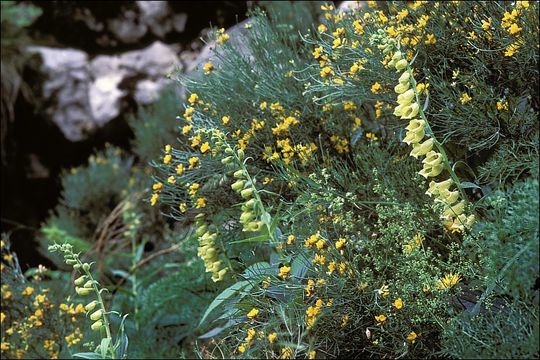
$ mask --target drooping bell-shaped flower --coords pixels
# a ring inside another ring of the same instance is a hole
[[[404,140],[402,141],[409,145],[413,143],[414,144],[418,143],[423,139],[425,135],[425,131],[424,127],[425,125],[425,121],[416,119],[415,120],[411,120],[409,124],[406,128],[408,131]]]
[[[440,202],[449,206],[455,203],[459,198],[459,191],[453,191],[445,190],[440,192],[439,191],[438,198],[434,200],[436,201],[434,202]]]
[[[415,102],[409,105],[404,108],[401,114],[401,119],[411,119],[415,117],[419,112],[419,104]]]
[[[396,70],[399,71],[400,71],[406,68],[408,64],[408,61],[405,59],[400,59],[395,65]]]
[[[415,144],[413,144],[413,148],[411,152],[410,151],[410,156],[417,158],[420,156],[426,155],[431,150],[433,146],[434,140],[433,138],[429,138],[429,139],[420,144],[421,143]]]
[[[429,196],[438,196],[441,192],[448,191],[453,183],[453,179],[447,179],[447,180],[439,182],[431,181],[429,185],[429,187],[426,193]]]
[[[443,219],[450,219],[454,217],[457,217],[463,213],[465,208],[465,201],[463,200],[450,207],[447,206],[442,216]]]
[[[405,92],[399,95],[398,96],[397,100],[398,104],[403,105],[410,105],[415,96],[414,90],[412,89],[410,89]]]
[[[419,173],[419,174],[425,178],[438,176],[443,170],[444,168],[442,164],[439,164],[433,167],[429,166],[430,165],[425,164],[423,168]]]
[[[426,154],[426,158],[422,161],[425,165],[432,167],[434,167],[442,163],[442,155],[432,150]]]
[[[399,79],[399,83],[402,84],[409,83],[410,81],[410,73],[407,71],[401,75]]]
[[[394,87],[394,91],[398,94],[401,94],[405,92],[409,89],[410,85],[409,82],[404,82],[406,83],[400,83]]]

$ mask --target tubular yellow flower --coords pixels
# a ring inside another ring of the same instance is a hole
[[[397,62],[396,61],[395,67],[398,72],[406,68],[408,64],[408,61],[406,59],[402,59]]]
[[[409,82],[404,82],[406,83],[400,83],[394,87],[394,91],[399,94],[401,94],[405,92],[409,89],[410,85]]]
[[[448,191],[452,184],[453,184],[453,180],[451,179],[447,179],[447,180],[440,182],[431,181],[429,185],[429,187],[426,193],[429,196],[438,196],[441,192]]]
[[[439,192],[438,199],[435,199],[436,202],[441,202],[445,204],[450,205],[456,202],[459,198],[459,191],[455,191],[451,192],[447,190]]]
[[[413,144],[413,148],[411,152],[410,151],[410,156],[417,158],[420,156],[423,156],[430,152],[433,146],[434,140],[433,138],[429,138],[429,139],[420,144],[420,143],[416,144]]]
[[[418,143],[423,139],[425,135],[425,131],[424,127],[425,123],[423,120],[412,120],[408,126],[405,128],[410,131],[408,131],[403,141],[409,145]]]
[[[419,104],[416,102],[404,107],[401,115],[401,119],[411,119],[415,117],[419,112]]]
[[[410,82],[410,73],[408,72],[404,72],[400,77],[398,81],[399,81],[400,84],[405,84]]]
[[[442,161],[442,155],[432,150],[426,154],[426,158],[422,161],[425,165],[432,167],[438,166]]]
[[[442,164],[437,165],[433,167],[430,166],[426,164],[425,163],[423,169],[418,173],[425,178],[438,176],[442,172],[444,168]]]
[[[415,96],[414,90],[412,89],[410,89],[406,91],[398,96],[397,100],[398,104],[403,105],[410,105]]]
[[[465,201],[463,200],[458,203],[450,207],[447,207],[443,213],[442,218],[445,219],[450,219],[454,217],[456,217],[460,215],[464,212],[465,206]]]

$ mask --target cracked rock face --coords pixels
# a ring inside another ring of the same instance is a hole
[[[123,99],[129,95],[141,104],[148,104],[155,100],[162,88],[170,82],[165,77],[173,68],[181,66],[174,48],[157,41],[145,49],[127,52],[118,56],[98,56],[89,62],[87,53],[74,49],[59,49],[44,47],[28,47],[29,52],[39,54],[42,59],[41,71],[46,74],[47,80],[43,83],[42,92],[47,104],[46,112],[67,138],[72,141],[84,140],[95,129],[103,126],[120,114]],[[124,89],[121,84],[127,80],[137,82],[132,89]]]

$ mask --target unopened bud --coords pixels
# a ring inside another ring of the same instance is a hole
[[[88,295],[92,292],[92,289],[77,287],[75,289],[77,293],[78,294],[83,296]]]
[[[90,315],[91,320],[95,321],[101,318],[103,313],[104,312],[100,309],[96,311]]]
[[[94,331],[98,331],[103,326],[103,322],[100,320],[97,321],[91,325],[91,329]]]
[[[253,193],[253,189],[252,188],[248,188],[243,190],[242,189],[241,194],[242,198],[246,199],[251,197]]]
[[[97,303],[96,299],[95,301],[94,299],[93,301],[89,303],[85,306],[85,310],[89,312],[90,311],[91,311],[96,307]]]
[[[92,288],[93,286],[93,282],[92,280],[88,280],[83,286],[85,288]]]
[[[82,266],[83,270],[88,271],[89,271],[90,267],[90,264],[86,263],[85,262]]]
[[[74,284],[78,286],[82,285],[84,282],[86,278],[86,276],[84,275],[80,277],[75,280],[74,279]]]

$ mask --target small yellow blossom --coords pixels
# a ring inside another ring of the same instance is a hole
[[[197,94],[196,93],[192,93],[188,99],[188,102],[192,105],[193,105],[197,102],[199,98]]]
[[[279,268],[279,276],[284,279],[288,277],[290,273],[291,267],[287,266],[283,266]]]
[[[182,134],[186,135],[187,134],[189,133],[192,128],[192,125],[186,125],[184,126],[183,126],[182,130]]]
[[[402,309],[404,305],[403,306],[403,302],[401,298],[398,298],[391,304],[398,310]]]
[[[187,205],[184,201],[184,203],[182,203],[179,205],[179,209],[181,213],[185,213],[187,209]]]
[[[176,182],[176,178],[172,175],[168,177],[167,182],[170,184],[175,184]]]
[[[259,310],[255,308],[251,309],[248,313],[247,316],[249,319],[253,319],[259,314]]]
[[[442,290],[445,289],[449,289],[455,286],[461,279],[461,275],[459,273],[453,274],[455,273],[447,273],[443,278],[438,280],[437,283],[437,287]]]
[[[199,158],[197,157],[192,157],[188,159],[189,165],[188,169],[190,169],[194,168],[199,165]]]
[[[163,183],[159,182],[154,184],[153,183],[152,189],[155,191],[161,191],[163,187]]]
[[[496,104],[497,110],[502,111],[500,110],[505,110],[507,111],[509,109],[507,101],[498,101]]]
[[[377,94],[381,92],[382,86],[377,82],[375,82],[371,87],[371,91],[373,94]]]
[[[150,202],[152,207],[153,206],[157,203],[157,202],[159,198],[159,195],[156,193],[155,192],[152,196]]]
[[[31,296],[34,291],[34,288],[32,287],[27,287],[23,290],[22,295],[27,296]]]
[[[171,162],[172,158],[173,157],[169,154],[166,154],[163,159],[163,163],[165,164],[169,164]]]
[[[178,175],[182,175],[184,171],[184,165],[182,164],[178,164],[176,168],[176,174]]]
[[[222,119],[222,123],[225,125],[229,124],[230,120],[230,117],[228,116],[223,116]]]
[[[469,103],[472,99],[472,98],[469,94],[465,93],[463,93],[460,98],[460,102],[463,104]]]
[[[205,142],[200,148],[201,153],[203,154],[209,150],[210,148],[209,142]]]
[[[269,334],[267,338],[268,338],[269,343],[274,343],[277,337],[277,333],[273,332],[274,333]]]
[[[413,331],[409,333],[407,337],[407,341],[408,341],[414,344],[415,343],[418,336],[414,331]]]
[[[288,245],[292,245],[294,242],[296,238],[295,236],[291,234],[292,235],[289,235],[287,239],[287,243]]]
[[[386,321],[387,319],[387,318],[384,314],[380,314],[380,315],[375,316],[375,320],[376,320],[378,325],[380,325]]]
[[[320,24],[318,27],[318,31],[321,33],[323,33],[327,31],[328,29],[324,24]]]
[[[213,63],[209,62],[208,62],[203,65],[204,74],[206,75],[210,74],[213,71],[214,67]]]

